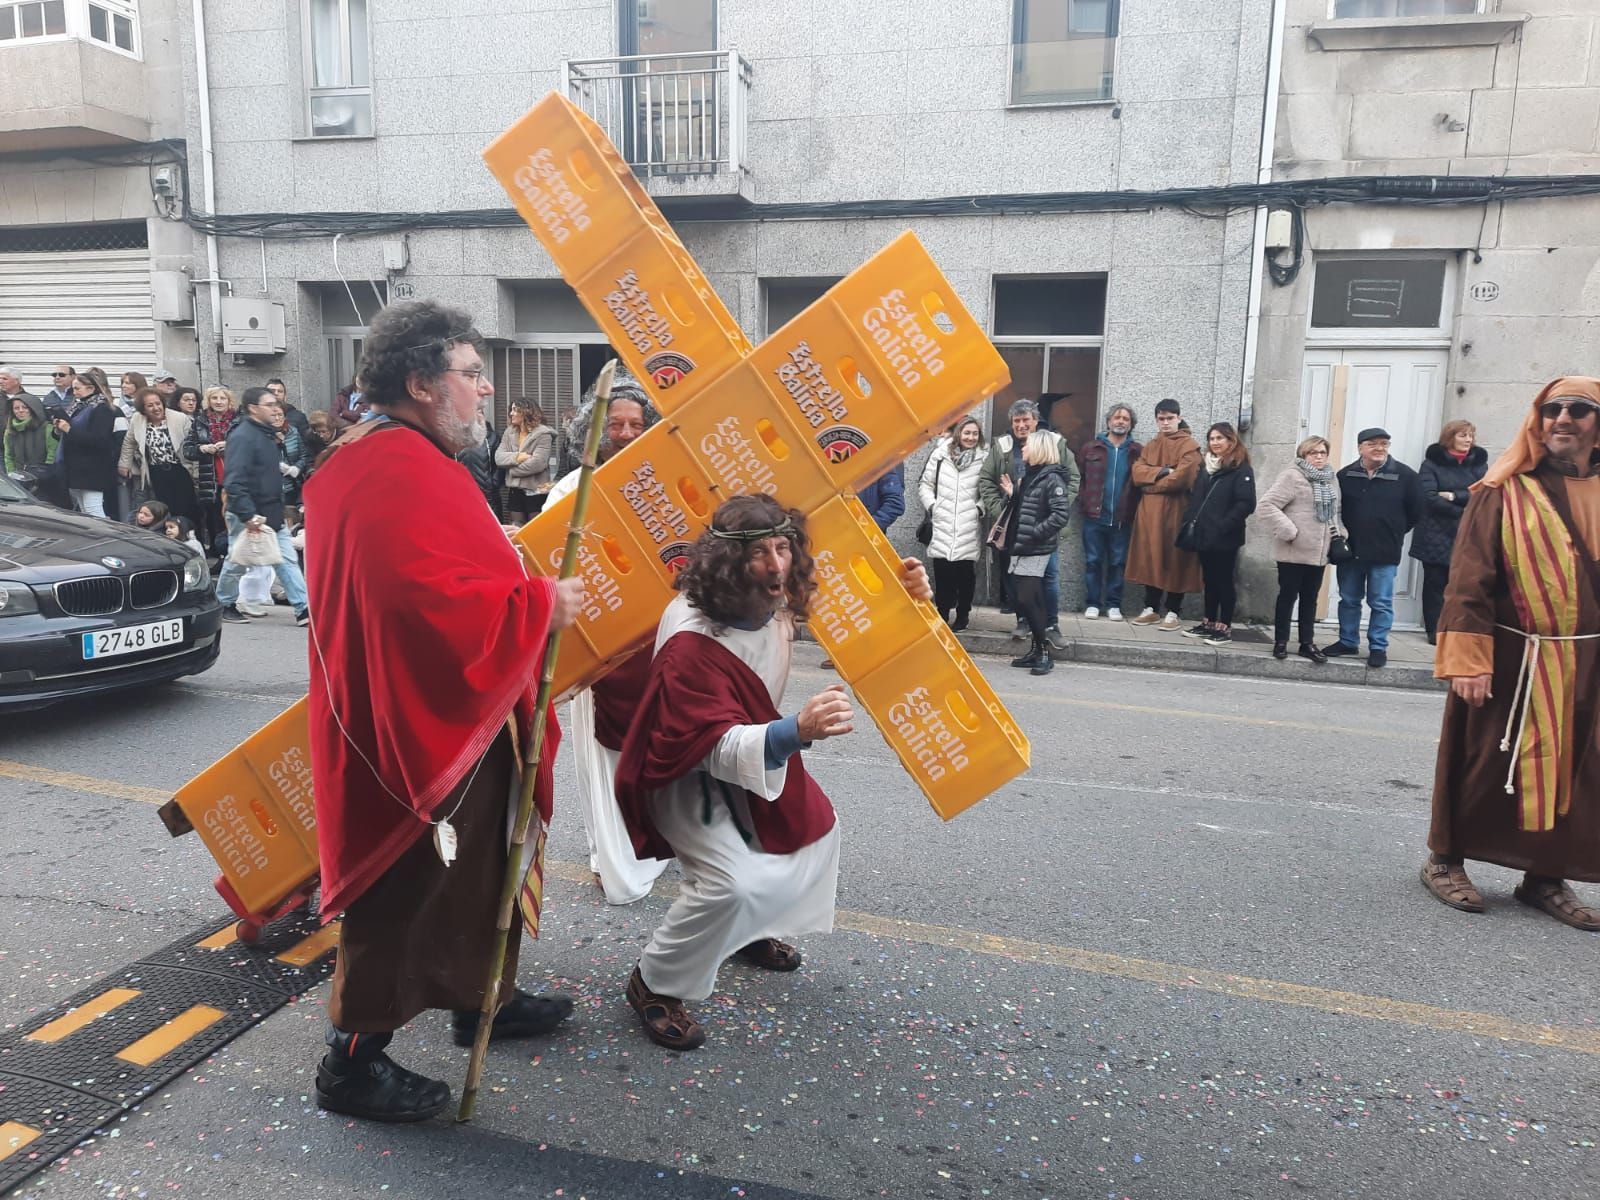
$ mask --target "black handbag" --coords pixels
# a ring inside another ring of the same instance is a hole
[[[933,527],[932,509],[926,511],[915,532],[916,540],[925,547],[931,542]],[[942,470],[942,459],[936,462],[935,494],[936,500],[939,480]]]
[[[1336,527],[1329,526],[1332,530],[1328,551],[1328,561],[1332,564],[1340,564],[1350,561],[1355,557],[1346,537],[1338,533]]]
[[[1199,517],[1214,490],[1214,479],[1208,486],[1207,491],[1194,515],[1183,522],[1174,538],[1174,544],[1178,549],[1191,552],[1196,550],[1195,528]]]

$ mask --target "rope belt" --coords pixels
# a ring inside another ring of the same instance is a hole
[[[1505,732],[1498,748],[1503,752],[1511,752],[1514,745],[1520,747],[1532,704],[1532,693],[1535,681],[1532,666],[1544,642],[1579,642],[1589,640],[1600,640],[1600,633],[1577,635],[1544,635],[1531,632],[1496,622],[1495,627],[1523,638],[1525,642]],[[1504,787],[1507,794],[1514,794],[1514,783],[1517,758],[1513,753]]]

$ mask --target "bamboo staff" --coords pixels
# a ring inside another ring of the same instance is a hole
[[[472,1118],[498,1002],[500,988],[523,868],[523,853],[534,811],[534,788],[544,742],[547,709],[553,688],[561,631],[553,630],[548,636],[530,736],[524,760],[518,805],[498,915],[494,953],[484,992],[483,1004],[456,1121],[463,1122]],[[612,359],[602,369],[597,381],[595,406],[585,440],[579,476],[559,579],[564,581],[575,573],[601,437],[603,433],[617,359]]]

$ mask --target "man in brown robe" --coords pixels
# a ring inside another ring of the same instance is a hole
[[[1158,433],[1143,449],[1139,460],[1131,466],[1131,480],[1141,493],[1136,507],[1124,580],[1145,584],[1144,610],[1130,623],[1145,626],[1159,624],[1163,630],[1177,630],[1180,625],[1179,613],[1184,594],[1202,590],[1201,568],[1196,553],[1178,548],[1175,543],[1202,460],[1200,445],[1182,425],[1180,403],[1170,398],[1159,401],[1154,412]]]
[[[1484,900],[1463,869],[1468,857],[1524,871],[1515,898],[1579,929],[1600,930],[1600,911],[1581,902],[1566,881],[1600,882],[1600,513],[1600,379],[1570,376],[1547,385],[1536,399],[1519,436],[1476,487],[1461,520],[1438,635],[1436,676],[1452,681],[1439,742],[1428,857],[1421,882],[1441,902],[1463,911],[1484,912]]]

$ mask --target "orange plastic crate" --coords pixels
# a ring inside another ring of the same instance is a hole
[[[487,147],[482,156],[562,273],[628,366],[648,386],[662,412],[676,411],[751,351],[751,344],[663,216],[597,124],[562,95],[552,92]]]

